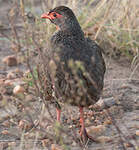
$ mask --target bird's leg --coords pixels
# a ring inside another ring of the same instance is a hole
[[[57,116],[57,121],[60,123],[61,109],[56,108]]]
[[[55,104],[57,116],[57,121],[60,123],[61,110],[61,108],[60,104],[56,101],[55,100]]]
[[[81,127],[80,132],[81,140],[85,143],[90,139],[92,141],[97,142],[97,140],[91,136],[89,135],[88,134],[85,128],[84,119],[83,107],[81,107],[79,108],[80,114],[80,123]]]

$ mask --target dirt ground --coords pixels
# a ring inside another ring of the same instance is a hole
[[[134,149],[132,145],[129,144],[129,142],[133,144],[136,149],[137,150],[139,149],[139,86],[139,67],[134,71],[131,67],[131,63],[125,58],[115,60],[104,55],[105,58],[107,69],[105,76],[105,80],[104,91],[102,97],[102,99],[106,100],[110,98],[114,100],[113,104],[108,109],[110,113],[113,117],[116,122],[116,126],[112,123],[107,122],[108,120],[106,108],[102,110],[98,111],[85,110],[86,114],[86,123],[91,133],[95,135],[90,127],[101,125],[105,126],[105,130],[104,130],[95,136],[103,138],[104,142],[87,144],[85,148],[88,150],[101,150],[105,149],[110,150],[120,150],[124,149],[122,143],[123,142],[126,149],[130,150]],[[10,55],[17,55],[11,48],[10,42],[4,37],[0,35],[0,92],[2,93],[0,96],[0,149],[4,149],[8,150],[10,146],[10,148],[15,150],[18,149],[34,149],[38,150],[45,149],[50,149],[52,143],[51,140],[49,146],[44,147],[43,144],[37,144],[31,141],[29,142],[26,138],[22,144],[23,137],[21,137],[23,134],[19,128],[18,124],[20,120],[25,119],[24,115],[21,117],[20,112],[15,105],[14,99],[12,95],[13,88],[18,84],[22,84],[19,71],[23,74],[28,68],[24,64],[20,63],[16,66],[10,67],[3,63],[3,58]],[[78,129],[78,124],[79,116],[78,109],[70,106],[64,105],[62,113],[62,121],[63,125],[68,129],[69,134],[74,135],[75,128]],[[6,18],[7,11],[11,8],[10,2],[7,0],[4,1],[0,1],[0,31],[7,33],[10,31],[8,21]],[[8,80],[7,76],[9,72],[13,72],[16,75],[13,86],[9,88],[9,85],[7,85]],[[67,142],[66,140],[67,145],[73,150],[79,150],[81,149],[79,145],[71,140],[70,136]],[[42,106],[42,102],[36,102],[35,100],[31,102],[32,107]],[[33,120],[37,120],[39,117],[39,115],[33,115]],[[2,107],[6,105],[4,105],[3,99],[5,99],[8,104],[6,107]],[[48,112],[44,109],[44,115],[51,119],[51,118],[47,116]],[[117,128],[117,125],[121,131],[119,134]],[[14,134],[5,133],[2,131],[7,131]],[[55,118],[55,113],[54,109],[52,113]],[[123,141],[120,139],[120,135],[124,139]],[[51,129],[48,124],[49,129],[47,130],[51,130]],[[8,92],[2,92],[8,90]],[[17,72],[14,70],[19,70]],[[9,122],[6,124],[7,120]],[[21,118],[17,118],[20,116]],[[10,121],[10,125],[8,124]]]

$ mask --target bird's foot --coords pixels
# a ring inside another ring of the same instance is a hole
[[[96,142],[97,144],[98,140],[97,139],[93,137],[88,134],[85,128],[84,129],[80,131],[80,133],[81,141],[85,144],[89,142]]]

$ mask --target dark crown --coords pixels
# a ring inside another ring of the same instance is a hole
[[[70,16],[71,17],[75,16],[72,10],[69,8],[65,6],[59,6],[57,7],[50,11],[50,12],[54,12],[52,11],[59,13],[59,14],[64,13],[66,15]]]

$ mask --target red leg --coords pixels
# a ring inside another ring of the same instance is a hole
[[[61,110],[61,109],[56,108],[57,116],[57,121],[60,122]]]
[[[81,107],[79,108],[80,114],[80,123],[81,127],[80,132],[81,140],[86,143],[88,140],[89,139],[95,142],[96,142],[98,141],[94,138],[88,135],[88,134],[85,128],[84,119],[83,107]]]
[[[80,123],[81,127],[80,132],[80,136],[82,136],[83,132],[83,131],[85,128],[84,122],[84,118],[83,107],[81,107],[79,108],[80,114]]]

